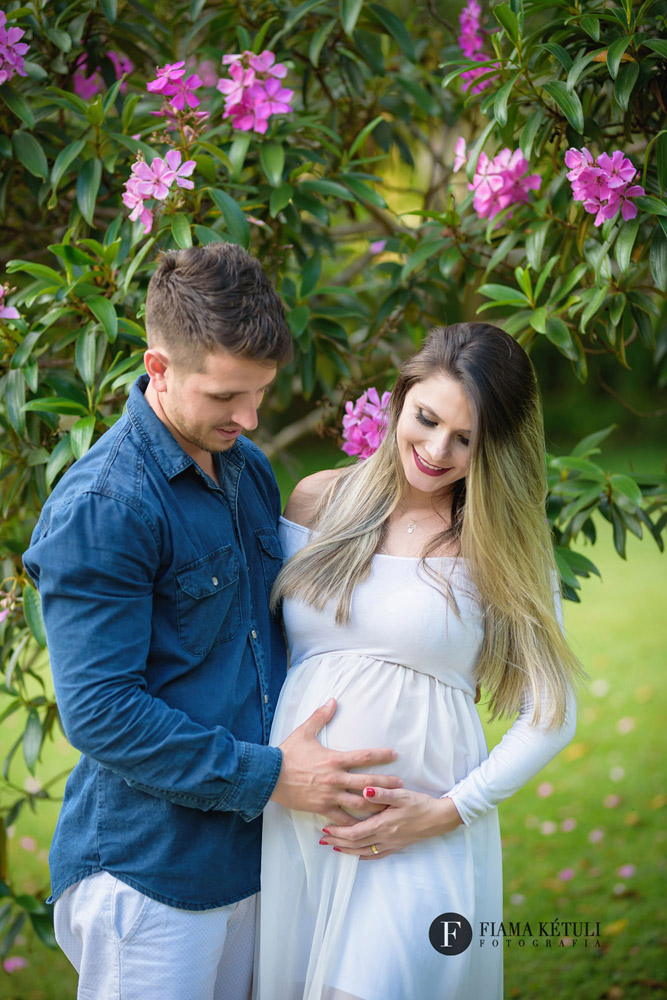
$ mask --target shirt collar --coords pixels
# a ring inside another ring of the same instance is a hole
[[[196,465],[194,459],[185,452],[165,425],[159,418],[145,398],[145,392],[149,382],[149,375],[143,374],[137,378],[130,391],[127,406],[127,413],[131,422],[146,443],[150,452],[166,478],[170,480],[190,466]],[[225,462],[231,462],[241,470],[246,462],[240,444],[243,439],[239,437],[231,449],[214,454],[214,460],[219,472],[224,473]]]

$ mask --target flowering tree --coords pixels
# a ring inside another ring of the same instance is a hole
[[[384,433],[382,389],[429,325],[486,312],[527,348],[545,344],[571,361],[573,377],[583,382],[602,354],[627,367],[627,349],[635,340],[655,356],[658,379],[667,353],[665,290],[667,283],[667,136],[664,101],[667,62],[666,3],[521,1],[484,7],[471,0],[451,23],[432,0],[401,6],[377,0],[229,0],[224,5],[197,0],[78,0],[74,3],[12,0],[0,14],[0,206],[5,260],[0,298],[0,472],[2,487],[0,634],[6,681],[0,691],[0,718],[23,712],[26,729],[8,756],[0,807],[0,923],[5,956],[27,918],[44,941],[51,942],[50,916],[39,898],[20,894],[4,862],[3,831],[25,807],[56,793],[35,780],[28,791],[11,783],[11,760],[20,752],[33,774],[58,717],[43,680],[45,639],[38,596],[20,563],[38,512],[57,478],[117,419],[142,360],[145,291],[157,251],[224,239],[248,247],[260,258],[283,296],[296,346],[293,364],[281,372],[265,423],[272,434],[266,449],[288,444],[322,417],[323,409],[290,423],[302,399],[326,400],[333,423],[344,425],[347,454],[365,457]],[[549,457],[549,509],[565,591],[572,599],[594,565],[569,547],[580,531],[595,539],[594,511],[609,520],[621,555],[627,530],[662,541],[664,489],[657,481],[607,473],[593,458],[608,429],[583,440],[570,456]]]

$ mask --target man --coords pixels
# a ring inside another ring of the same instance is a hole
[[[215,244],[162,255],[150,283],[146,307],[146,374],[132,387],[125,414],[63,478],[45,505],[24,561],[41,594],[57,699],[67,736],[83,754],[68,782],[50,856],[57,939],[80,974],[78,997],[92,1000],[246,1000],[251,976],[262,810],[270,797],[293,809],[315,811],[337,822],[351,822],[342,807],[353,806],[366,783],[397,785],[397,781],[347,771],[395,759],[390,750],[340,754],[321,747],[316,734],[333,715],[335,703],[326,703],[279,748],[266,747],[273,711],[284,675],[285,655],[280,625],[270,614],[267,598],[282,561],[276,530],[280,507],[276,483],[266,457],[240,433],[257,426],[257,409],[280,364],[290,358],[291,343],[281,302],[257,261],[236,245]]]

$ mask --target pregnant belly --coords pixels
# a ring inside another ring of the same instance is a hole
[[[332,696],[337,700],[337,709],[331,721],[320,731],[319,738],[323,745],[335,750],[348,751],[370,748],[394,749],[399,755],[392,763],[372,766],[372,774],[392,774],[402,779],[406,788],[438,796],[445,794],[470,768],[473,761],[469,744],[474,731],[471,713],[478,718],[472,698],[461,690],[452,688],[432,676],[401,665],[356,654],[328,654],[306,660],[289,672],[276,711],[271,741],[276,746]]]

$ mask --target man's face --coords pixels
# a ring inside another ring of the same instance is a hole
[[[275,377],[277,367],[274,362],[258,362],[222,351],[207,354],[203,372],[188,372],[168,364],[160,380],[152,379],[152,385],[156,392],[150,396],[151,404],[186,453],[199,462],[202,452],[211,453],[224,451],[232,447],[239,435],[244,431],[254,430],[258,423],[257,411],[267,389]]]

